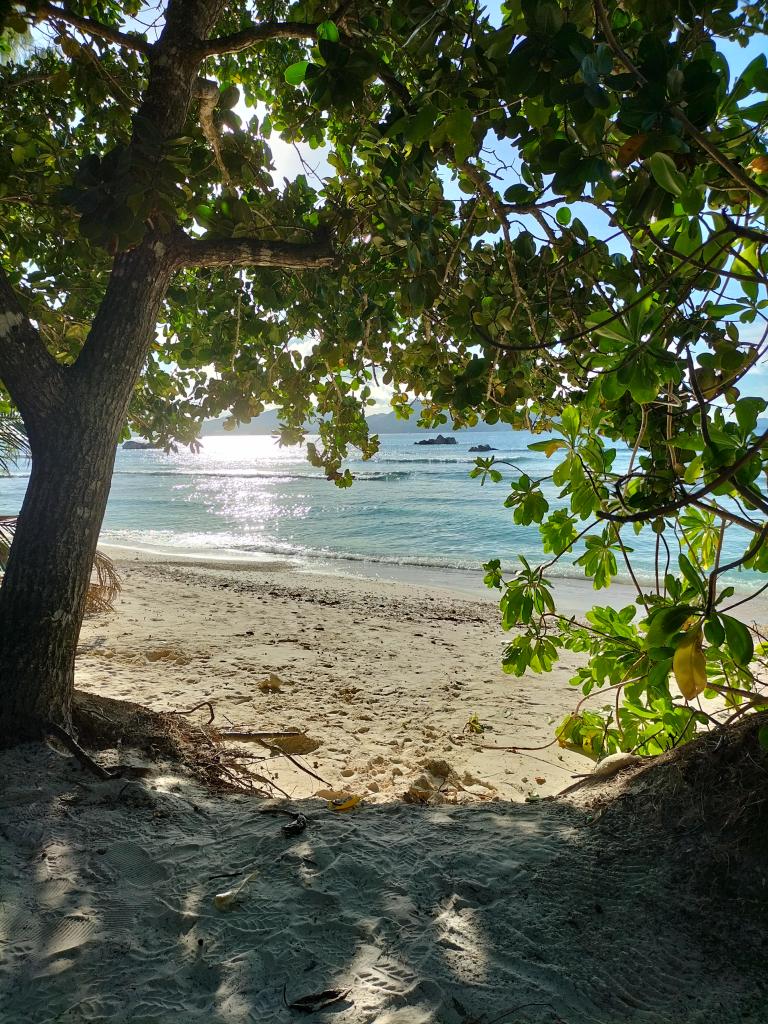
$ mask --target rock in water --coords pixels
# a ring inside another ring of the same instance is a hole
[[[457,442],[455,437],[439,434],[434,438],[428,438],[415,442],[416,445],[424,446],[445,445],[455,445]]]

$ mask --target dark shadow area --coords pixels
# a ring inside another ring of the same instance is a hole
[[[304,1019],[355,1024],[690,1024],[768,1021],[764,964],[766,893],[764,758],[752,724],[734,741],[707,739],[676,764],[669,760],[628,780],[620,777],[583,802],[424,807],[393,803],[364,806],[340,815],[318,800],[291,803],[310,820],[303,835],[287,837],[280,806],[241,795],[210,793],[166,762],[156,764],[147,778],[98,781],[74,760],[42,746],[0,753],[0,1003],[3,1019],[19,1024],[87,1021],[153,1024],[182,1021],[279,1023]],[[287,1002],[330,988],[349,989],[348,998],[310,1016],[285,1007]],[[253,872],[231,909],[217,909],[213,896],[237,886]],[[741,804],[727,803],[727,790],[742,795]]]

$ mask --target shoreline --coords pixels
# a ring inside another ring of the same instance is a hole
[[[415,564],[344,559],[307,559],[256,553],[250,558],[241,553],[228,555],[218,551],[209,554],[108,543],[103,543],[98,546],[117,562],[157,564],[162,563],[228,568],[235,571],[274,572],[306,577],[368,580],[373,583],[389,583],[418,588],[446,592],[458,598],[496,605],[501,592],[486,587],[482,580],[482,569],[466,569]],[[608,589],[595,590],[588,579],[575,576],[553,576],[551,580],[558,609],[567,615],[582,615],[595,605],[624,606],[635,603],[637,593],[631,582],[618,576]],[[760,595],[740,606],[735,617],[768,624],[768,596]],[[729,601],[740,601],[754,592],[751,588],[742,584],[735,587],[735,593]]]

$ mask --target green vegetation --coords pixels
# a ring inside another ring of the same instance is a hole
[[[685,740],[708,714],[690,701],[716,695],[738,713],[761,703],[754,635],[729,614],[726,569],[767,570],[766,433],[757,422],[767,403],[747,390],[765,349],[768,211],[768,66],[763,54],[734,75],[722,51],[726,43],[746,43],[767,28],[762,5],[638,0],[510,0],[497,17],[470,0],[449,2],[254,4],[169,0],[162,33],[144,27],[139,3],[73,4],[34,3],[3,6],[7,61],[0,67],[2,150],[0,154],[0,378],[27,425],[36,467],[0,598],[0,659],[21,696],[11,702],[14,718],[67,720],[74,648],[117,441],[127,426],[164,443],[193,442],[202,419],[226,412],[242,422],[277,404],[286,443],[302,439],[307,418],[322,419],[308,457],[342,487],[352,482],[342,463],[350,444],[374,454],[364,415],[375,380],[394,387],[393,407],[408,417],[412,395],[422,399],[421,424],[504,422],[553,431],[536,446],[550,457],[564,507],[549,508],[538,480],[512,477],[507,502],[517,523],[540,523],[546,563],[504,579],[497,561],[487,565],[487,583],[501,588],[504,625],[523,628],[505,655],[509,671],[548,670],[563,647],[590,655],[577,680],[585,694],[610,687],[611,711],[581,709],[560,731],[560,740],[597,755],[620,748],[653,752]],[[558,616],[545,573],[555,559],[572,556],[599,590],[631,566],[631,535],[644,528],[657,535],[658,581],[626,609],[594,608],[584,626]],[[326,154],[334,174],[322,181],[310,170],[277,185],[269,148],[276,136]],[[477,475],[498,483],[509,467],[478,459]],[[628,471],[616,472],[614,443],[623,441],[633,452]],[[11,43],[33,24],[34,50]],[[722,561],[732,535],[741,538],[739,556]],[[307,355],[297,350],[297,337],[315,341]]]

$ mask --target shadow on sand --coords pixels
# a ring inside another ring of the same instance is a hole
[[[0,753],[0,1005],[3,1019],[14,1024],[97,1021],[161,1024],[181,1022],[282,1024],[299,1019],[355,1024],[675,1024],[766,1020],[763,910],[738,880],[727,902],[713,881],[703,877],[694,839],[685,859],[685,845],[630,821],[564,803],[415,807],[397,803],[363,806],[350,814],[335,814],[318,800],[292,804],[310,819],[306,832],[290,839],[280,831],[285,819],[254,798],[214,795],[169,770],[140,781],[97,781],[73,761],[47,748],[30,747]],[[287,1008],[285,1002],[328,988],[350,989],[346,999],[309,1017]],[[212,898],[253,871],[257,873],[230,911],[216,910]]]

